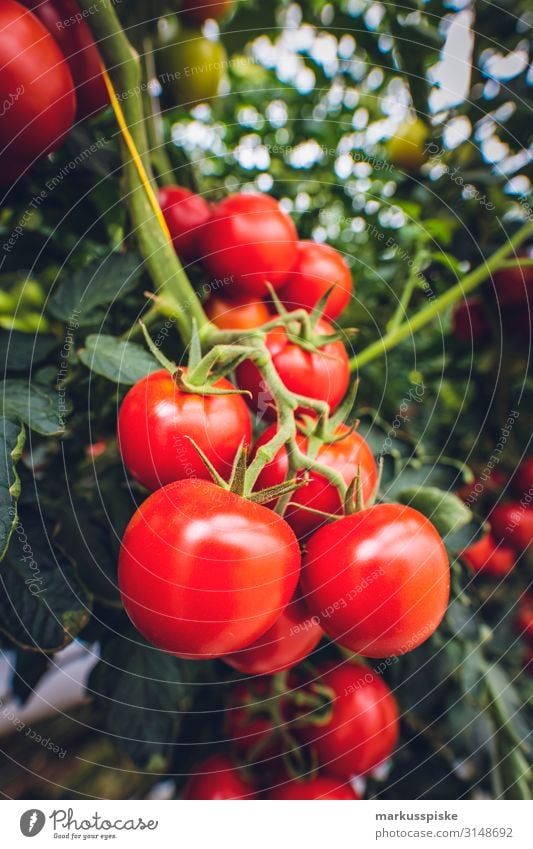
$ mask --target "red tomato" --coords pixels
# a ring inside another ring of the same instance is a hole
[[[180,13],[187,21],[198,24],[201,24],[209,18],[219,20],[227,16],[232,10],[236,0],[181,0]]]
[[[76,100],[72,77],[65,59],[51,35],[35,15],[14,0],[4,0],[0,5],[0,88],[4,113],[0,125],[0,149],[4,149],[6,158],[26,159],[30,161],[58,148],[71,128],[76,110]]]
[[[76,0],[23,0],[24,5],[28,6],[50,32],[67,61],[76,88],[77,106],[77,120],[85,120],[103,110],[110,103],[102,73],[101,58],[89,28]]]
[[[515,552],[511,547],[497,543],[491,533],[487,534],[478,541],[470,546],[462,552],[462,559],[477,573],[483,573],[495,577],[502,577],[506,575],[511,571],[515,564]]]
[[[223,660],[230,666],[240,672],[250,675],[269,675],[291,668],[307,657],[317,646],[323,633],[317,621],[311,617],[303,602],[295,597],[270,629],[255,642],[235,654],[225,656]]]
[[[240,297],[244,295],[262,297],[268,294],[267,282],[276,289],[284,282],[296,259],[297,232],[294,223],[274,199],[266,195],[252,194],[235,194],[218,203],[214,208],[212,218],[202,231],[203,263],[213,279],[227,278],[233,281],[227,290],[228,296]]]
[[[492,280],[497,299],[501,307],[516,306],[522,306],[526,307],[528,303],[531,304],[533,300],[533,266],[515,266],[517,267],[503,269],[494,273]]]
[[[517,496],[520,498],[528,494],[533,495],[533,456],[527,457],[520,463],[515,472],[512,479],[512,486]]]
[[[159,189],[158,194],[158,199],[173,241],[174,248],[181,259],[187,262],[192,262],[200,258],[201,251],[200,247],[202,235],[202,229],[211,216],[211,208],[208,202],[202,197],[186,188],[178,186],[166,186]]]
[[[485,305],[481,299],[474,296],[466,299],[455,306],[452,316],[452,327],[454,335],[462,342],[468,344],[479,344],[486,340],[490,334],[490,327],[487,313]]]
[[[315,352],[305,350],[297,344],[289,340],[284,328],[277,328],[266,335],[266,345],[271,355],[273,363],[282,381],[289,390],[301,395],[329,403],[331,411],[335,409],[344,397],[349,384],[349,365],[346,350],[341,341],[328,343]],[[275,419],[274,400],[258,369],[251,361],[247,360],[238,367],[236,374],[239,387],[251,392],[250,407],[266,419]],[[323,335],[330,335],[334,329],[325,321],[318,321],[316,330]]]
[[[149,489],[156,489],[161,485],[186,478],[211,479],[208,470],[190,440],[194,440],[222,476],[229,479],[233,461],[242,440],[249,444],[251,440],[251,422],[247,407],[241,395],[203,395],[180,390],[167,370],[163,369],[144,377],[130,389],[123,400],[118,417],[118,439],[123,462],[133,477]],[[215,382],[215,387],[229,389],[232,385],[224,378]]]
[[[398,710],[395,698],[382,678],[361,663],[337,663],[331,662],[319,667],[320,683],[333,691],[330,718],[325,723],[304,725],[303,737],[311,747],[321,766],[328,772],[345,779],[368,773],[391,756],[397,744],[399,732]]]
[[[339,783],[339,779],[324,774],[307,780],[297,780],[291,781],[273,791],[269,795],[269,799],[296,800],[359,800],[360,798],[348,783]]]
[[[415,509],[397,504],[381,504],[341,519],[318,530],[307,542],[302,575],[302,595],[311,612],[318,617],[322,628],[331,638],[355,652],[370,657],[381,657],[402,654],[417,647],[433,633],[443,618],[449,598],[450,578],[448,559],[442,540],[431,522]]]
[[[183,657],[197,659],[222,656],[241,649],[255,641],[271,627],[286,607],[295,591],[300,571],[300,554],[296,538],[286,522],[268,509],[205,481],[184,480],[170,484],[152,494],[135,513],[124,534],[119,561],[119,584],[126,612],[141,634],[159,648]]]
[[[197,766],[197,772],[189,777],[183,792],[183,798],[189,800],[214,800],[251,799],[255,798],[255,788],[237,770],[230,759],[223,755],[213,755]]]
[[[500,542],[504,542],[520,553],[524,551],[533,543],[533,507],[523,506],[518,502],[510,502],[504,504],[500,504],[492,509],[489,519],[495,539]]]
[[[526,592],[519,600],[518,610],[516,622],[519,633],[530,641],[533,641],[533,592]]]
[[[327,301],[323,315],[325,319],[333,320],[338,317],[349,304],[352,291],[352,278],[350,268],[340,253],[329,245],[316,243],[312,241],[302,240],[297,243],[297,253],[296,262],[279,295],[287,309],[292,310],[304,307],[309,313],[332,286],[335,286]]]
[[[363,499],[368,500],[373,493],[378,479],[377,467],[371,451],[365,440],[356,432],[341,424],[336,428],[335,435],[346,434],[345,438],[337,442],[322,445],[316,455],[316,460],[341,474],[348,486],[360,471]],[[342,503],[337,489],[322,475],[312,471],[309,482],[291,495],[291,502],[332,514],[340,514],[342,510]],[[264,467],[257,481],[256,490],[280,484],[288,478],[289,462],[286,448],[282,447],[271,462]],[[300,539],[317,529],[323,522],[322,517],[290,505],[283,516]],[[271,425],[259,438],[255,444],[252,456],[273,437],[277,429],[277,425]],[[308,440],[303,434],[297,434],[298,447],[306,453],[308,447]],[[304,477],[304,472],[300,471],[297,476],[301,481]]]
[[[247,299],[227,301],[218,296],[212,295],[204,306],[208,318],[220,329],[233,330],[246,330],[259,327],[269,321],[272,317],[265,302],[260,300],[251,300]]]

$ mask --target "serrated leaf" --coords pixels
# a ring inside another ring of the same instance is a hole
[[[431,521],[442,536],[453,532],[467,524],[472,518],[472,514],[468,507],[454,494],[441,490],[435,487],[409,487],[397,493],[396,498],[400,503],[408,505],[419,511]]]
[[[54,317],[65,322],[74,322],[79,326],[84,327],[100,323],[105,313],[105,308],[117,299],[135,288],[143,269],[141,257],[134,252],[123,253],[113,252],[102,258],[96,259],[83,268],[70,275],[67,272],[49,301],[49,310]]]
[[[0,628],[18,647],[51,652],[63,648],[78,634],[88,621],[90,614],[91,598],[81,582],[73,565],[54,544],[48,528],[44,527],[40,516],[31,510],[22,511],[8,550],[0,569]]]
[[[138,764],[144,767],[156,759],[166,759],[177,736],[180,719],[180,710],[184,705],[184,688],[182,682],[182,663],[176,658],[145,643],[139,635],[133,632],[131,639],[114,637],[103,643],[100,661],[91,673],[88,683],[88,693],[93,697],[103,730],[117,740],[129,753]]]
[[[88,336],[85,342],[86,347],[78,352],[81,362],[93,372],[117,383],[132,385],[145,376],[162,368],[151,354],[141,346],[131,342],[127,342],[108,335],[93,334]]]
[[[40,383],[14,379],[9,379],[2,382],[0,386],[0,406],[3,410],[3,414],[9,419],[19,419],[27,425],[32,430],[45,436],[60,435],[64,430],[64,420],[70,409],[70,405],[65,397],[52,389]]]
[[[12,422],[0,416],[0,552],[0,561],[4,556],[17,520],[17,501],[20,495],[20,480],[16,472],[15,466],[21,456],[25,438],[25,431],[23,426]]]
[[[49,335],[25,333],[18,331],[11,331],[0,329],[0,361],[7,371],[28,371],[35,365],[43,361],[57,344],[57,339],[53,336]]]

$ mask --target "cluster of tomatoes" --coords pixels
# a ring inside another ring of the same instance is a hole
[[[4,100],[0,105],[2,116],[0,123],[0,183],[11,183],[27,171],[30,165],[43,156],[58,149],[76,121],[82,121],[95,115],[108,104],[108,95],[102,75],[100,57],[89,28],[76,0],[4,0],[0,5],[0,87]]]
[[[244,676],[259,676],[264,698],[244,706],[238,690],[231,737],[243,764],[243,751],[267,746],[294,721],[298,745],[311,747],[310,760],[320,767],[319,778],[293,784],[286,775],[278,790],[288,798],[355,798],[348,779],[368,773],[392,753],[397,738],[398,714],[394,699],[383,680],[368,668],[345,660],[316,666],[310,684],[301,681],[299,664],[312,654],[314,663],[326,637],[345,649],[367,657],[384,657],[411,651],[430,636],[443,618],[449,595],[449,565],[443,542],[429,519],[407,505],[371,504],[379,476],[370,447],[358,433],[337,420],[318,438],[313,428],[316,421],[302,401],[326,402],[332,413],[345,397],[349,382],[348,353],[331,325],[349,301],[353,284],[346,261],[332,247],[299,240],[292,220],[269,195],[235,194],[212,206],[184,188],[172,187],[160,190],[160,202],[181,260],[200,263],[211,283],[225,283],[207,303],[208,313],[221,328],[236,328],[244,345],[249,329],[270,321],[263,335],[266,353],[284,387],[302,397],[296,413],[298,451],[314,458],[325,474],[299,469],[301,479],[283,516],[274,510],[277,501],[265,495],[291,475],[291,459],[285,443],[268,455],[250,496],[235,488],[235,459],[244,443],[251,446],[252,463],[277,433],[276,394],[263,379],[260,364],[247,358],[235,368],[235,383],[214,373],[207,388],[186,381],[192,369],[163,368],[143,378],[126,393],[117,418],[119,447],[127,472],[152,493],[139,507],[125,530],[119,562],[119,584],[125,609],[137,629],[157,647],[184,659],[221,659]],[[256,791],[225,761],[217,758],[204,764],[185,792],[190,796],[253,795]],[[298,705],[309,700],[317,686],[329,694],[329,712],[316,721],[316,710],[303,717]],[[289,669],[295,676],[277,708],[263,716],[264,704],[274,704],[271,687]],[[344,502],[326,471],[335,471],[348,487],[358,482]],[[290,313],[271,315],[272,289]],[[313,338],[298,336],[308,315]],[[257,414],[255,442],[249,406]],[[279,761],[279,748],[265,759]],[[318,301],[324,318],[315,314]]]
[[[519,465],[511,477],[496,469],[482,480],[477,480],[461,489],[460,494],[468,504],[481,499],[486,508],[487,519],[491,530],[462,552],[462,558],[476,574],[500,581],[507,576],[520,560],[528,558],[533,542],[533,456],[528,456]],[[530,592],[526,590],[518,600],[517,630],[526,641],[525,666],[531,668],[533,660],[533,600]],[[511,496],[503,499],[501,494],[508,487]]]

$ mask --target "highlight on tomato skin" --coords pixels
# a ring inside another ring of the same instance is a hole
[[[327,635],[342,646],[366,657],[384,657],[400,655],[413,650],[428,639],[441,623],[448,605],[450,590],[450,571],[448,557],[441,537],[430,521],[416,509],[400,504],[379,504],[320,528],[307,541],[303,558],[301,588],[306,604],[319,621]]]
[[[207,660],[239,651],[258,639],[275,623],[294,595],[300,575],[301,557],[297,539],[285,521],[267,508],[201,479],[180,480],[156,490],[138,508],[129,523],[123,536],[119,559],[118,582],[125,611],[137,630],[157,648],[185,659]]]
[[[316,460],[340,474],[348,486],[359,476],[363,503],[367,503],[374,493],[378,479],[378,469],[370,447],[362,436],[344,424],[339,424],[332,435],[333,441],[322,444],[316,453]],[[301,540],[325,523],[326,519],[305,509],[306,507],[329,514],[342,514],[342,502],[337,488],[319,473],[313,472],[309,477],[308,482],[291,495],[291,501],[284,513],[284,517]],[[265,465],[258,478],[255,488],[258,490],[279,484],[286,480],[289,472],[289,460],[286,448],[281,447],[271,462]],[[254,444],[251,454],[252,460],[259,448],[269,442],[277,431],[277,425],[272,425],[265,430]],[[309,438],[298,432],[296,439],[298,447],[306,454],[309,444]],[[297,480],[304,481],[305,473],[301,470],[296,475]]]

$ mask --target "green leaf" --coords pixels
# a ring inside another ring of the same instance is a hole
[[[185,689],[182,682],[182,661],[145,643],[137,633],[131,631],[131,638],[113,637],[103,643],[100,661],[91,673],[88,683],[88,692],[93,698],[104,731],[118,740],[139,765],[143,767],[167,759],[177,736],[180,720],[180,712],[185,706]]]
[[[96,373],[115,382],[130,385],[134,384],[143,377],[161,368],[153,356],[142,347],[134,343],[123,341],[112,336],[94,334],[88,336],[85,342],[86,347],[77,352],[82,363]]]
[[[141,258],[135,252],[123,253],[113,252],[102,258],[93,260],[84,268],[64,277],[49,301],[49,310],[55,318],[68,323],[75,328],[79,326],[83,327],[100,323],[106,312],[105,308],[135,288],[143,269]]]
[[[0,403],[3,407],[3,414],[10,419],[19,419],[36,432],[46,436],[58,435],[63,432],[65,416],[70,412],[70,405],[64,395],[40,383],[16,379],[7,379],[0,386]]]
[[[13,330],[11,331],[0,329],[0,360],[7,371],[28,371],[35,365],[43,361],[57,344],[57,340],[54,336],[48,335],[25,333]]]
[[[472,514],[468,507],[455,495],[441,490],[435,487],[409,487],[396,494],[396,498],[400,503],[407,504],[425,515],[435,526],[442,536],[452,532],[465,525],[472,519]]]
[[[15,470],[15,466],[21,456],[25,438],[25,431],[23,426],[12,422],[4,418],[0,418],[0,553],[0,561],[4,556],[17,520],[17,511],[16,506],[20,493],[20,480]]]
[[[83,586],[72,564],[54,544],[48,528],[44,526],[40,515],[30,510],[21,511],[8,551],[0,569],[0,628],[18,647],[51,652],[63,648],[78,634],[88,621],[90,614],[91,598]]]

